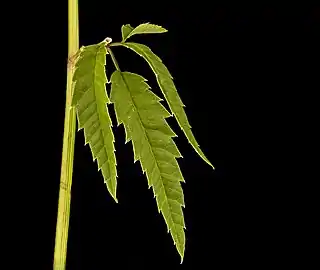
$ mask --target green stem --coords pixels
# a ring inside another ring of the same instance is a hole
[[[120,46],[124,43],[126,42],[114,42],[109,44],[108,43],[108,47],[113,47]]]
[[[107,47],[107,50],[110,55],[115,66],[118,71],[121,71],[117,61],[113,53],[109,47]],[[112,44],[111,42],[110,46]]]
[[[54,270],[64,270],[66,266],[67,243],[68,239],[68,234],[70,211],[71,191],[73,167],[74,151],[75,138],[76,118],[75,109],[71,107],[72,93],[72,82],[73,70],[72,65],[68,64],[67,77],[66,102],[65,107],[65,115],[62,158],[58,208],[58,212],[56,228],[56,234],[54,256]],[[68,0],[68,56],[70,60],[79,49],[78,9],[78,0]]]

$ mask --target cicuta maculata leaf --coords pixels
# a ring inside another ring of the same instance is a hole
[[[184,133],[187,138],[189,142],[202,159],[208,163],[213,168],[212,164],[210,162],[206,157],[200,148],[194,136],[186,114],[184,108],[185,106],[181,100],[178,93],[174,83],[173,78],[167,68],[159,57],[152,52],[150,48],[145,45],[137,43],[129,42],[118,43],[118,45],[124,46],[132,50],[145,59],[152,69],[156,76],[158,84],[168,104],[171,111],[175,117],[180,127]]]
[[[105,72],[106,56],[107,52],[105,46],[107,42],[104,41],[98,44],[87,46],[81,48],[79,57],[75,65],[75,70],[73,78],[74,86],[72,105],[76,107],[78,123],[78,129],[84,129],[85,139],[85,144],[89,143],[94,160],[97,159],[98,165],[98,170],[101,170],[104,180],[111,195],[117,202],[116,193],[117,184],[116,177],[117,179],[116,161],[114,145],[114,137],[112,129],[112,125],[107,106],[110,101],[107,95],[106,90],[107,77]]]
[[[185,234],[184,230],[185,226],[182,208],[184,205],[184,197],[181,184],[184,180],[177,162],[176,158],[182,157],[172,138],[176,136],[165,120],[170,114],[160,103],[161,99],[151,92],[145,79],[139,75],[127,72],[115,71],[111,77],[111,100],[114,104],[118,125],[123,124],[126,132],[127,141],[132,141],[134,153],[134,161],[139,160],[143,171],[147,177],[149,187],[152,186],[159,211],[163,214],[168,230],[171,234],[182,261],[185,248]]]

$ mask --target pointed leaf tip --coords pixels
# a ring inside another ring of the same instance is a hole
[[[118,198],[117,200],[116,196],[111,194],[112,197],[117,204],[118,202]]]

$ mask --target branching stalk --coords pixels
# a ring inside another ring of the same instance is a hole
[[[73,165],[74,154],[75,134],[76,120],[75,109],[71,107],[72,93],[72,86],[73,64],[71,60],[71,64],[68,60],[66,96],[64,129],[61,171],[58,208],[58,212],[56,230],[55,248],[54,253],[54,270],[64,270],[66,266],[67,243],[68,239],[68,233],[70,212],[71,192]],[[71,59],[75,55],[79,48],[78,10],[78,0],[68,0],[68,59]]]

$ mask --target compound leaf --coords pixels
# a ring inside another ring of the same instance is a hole
[[[149,187],[152,186],[159,212],[162,212],[169,232],[170,232],[182,262],[185,248],[185,225],[182,208],[184,205],[184,196],[180,182],[184,182],[177,160],[181,155],[172,138],[176,136],[165,120],[171,114],[160,103],[161,99],[148,89],[150,88],[143,77],[134,73],[115,71],[111,77],[111,102],[114,104],[118,125],[123,124],[126,132],[127,141],[132,141],[134,153],[134,161],[139,160],[143,171],[147,177]]]
[[[152,52],[150,48],[145,45],[137,43],[129,42],[123,42],[118,45],[124,46],[132,50],[144,58],[152,69],[156,76],[157,81],[168,104],[171,111],[175,117],[180,127],[184,133],[187,138],[189,142],[202,159],[208,163],[213,169],[213,166],[210,162],[206,157],[200,148],[193,134],[184,109],[185,106],[181,100],[178,93],[173,81],[173,78],[167,68],[159,57]]]
[[[112,197],[117,203],[116,192],[117,182],[116,180],[117,176],[115,151],[114,146],[114,137],[112,129],[112,123],[108,111],[107,105],[110,101],[106,92],[106,86],[107,78],[105,72],[106,56],[107,52],[105,46],[105,41],[98,44],[82,47],[80,51],[79,57],[75,65],[75,71],[73,76],[74,88],[72,102],[72,106],[76,107],[78,123],[78,130],[84,129],[85,140],[85,144],[89,143],[94,160],[97,159],[98,169],[102,171],[103,178]]]

